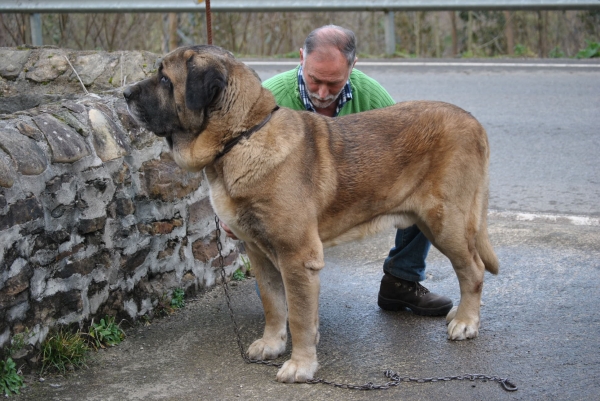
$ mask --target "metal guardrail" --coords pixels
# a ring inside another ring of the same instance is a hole
[[[385,22],[386,52],[391,54],[395,48],[394,29],[394,11],[453,11],[498,10],[577,10],[600,9],[600,0],[221,0],[211,1],[211,12],[315,12],[382,11],[386,12]],[[42,45],[41,13],[104,13],[173,12],[177,13],[190,12],[206,12],[204,0],[46,0],[0,0],[0,13],[30,13],[32,44],[38,46]]]
[[[216,0],[211,2],[211,11],[216,12],[247,12],[342,11],[416,11],[473,10],[509,10],[542,9],[546,10],[557,9],[600,9],[600,0],[324,0]],[[134,12],[205,12],[205,3],[201,0],[99,0],[0,0],[0,13],[111,13]]]

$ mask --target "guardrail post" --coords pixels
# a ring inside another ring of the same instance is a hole
[[[385,47],[387,55],[393,55],[396,50],[395,34],[394,11],[386,11],[385,14]]]
[[[33,13],[35,14],[30,14],[31,38],[33,46],[43,46],[42,29],[42,25],[41,14],[37,13]]]

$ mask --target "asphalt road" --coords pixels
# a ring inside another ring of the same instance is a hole
[[[600,217],[599,117],[600,95],[600,62],[593,67],[415,65],[357,66],[381,82],[396,100],[431,99],[453,102],[471,112],[488,130],[492,150],[490,236],[502,265],[499,276],[485,275],[480,336],[473,340],[458,342],[447,341],[445,319],[416,316],[409,312],[384,313],[376,305],[382,263],[393,240],[393,232],[386,232],[361,242],[346,244],[326,251],[326,267],[323,271],[320,316],[321,339],[318,349],[320,364],[319,377],[347,384],[385,383],[384,369],[391,369],[406,377],[442,377],[476,373],[510,378],[520,389],[506,393],[497,382],[459,381],[428,383],[403,383],[397,388],[375,391],[353,391],[322,385],[276,383],[275,368],[243,364],[237,348],[225,301],[219,287],[202,294],[173,316],[129,329],[127,340],[119,346],[96,354],[88,369],[63,376],[29,377],[21,399],[50,400],[238,400],[243,399],[278,400],[592,400],[600,395]],[[260,335],[264,319],[252,278],[231,287],[233,306],[245,346]],[[459,301],[458,282],[448,261],[433,249],[428,258],[428,277],[425,286]],[[253,66],[263,79],[292,66]]]

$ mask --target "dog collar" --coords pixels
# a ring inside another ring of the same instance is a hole
[[[215,157],[218,159],[226,154],[237,144],[244,138],[248,138],[254,133],[262,128],[270,119],[273,113],[279,109],[279,106],[276,106],[272,111],[262,122],[246,131],[243,132],[238,136],[225,144],[224,149]]]

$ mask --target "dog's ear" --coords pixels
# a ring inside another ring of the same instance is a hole
[[[208,66],[198,67],[194,61],[194,55],[187,60],[187,69],[188,71],[186,83],[186,108],[198,111],[204,109],[212,103],[226,86],[226,78],[224,74],[216,68],[212,66]]]

